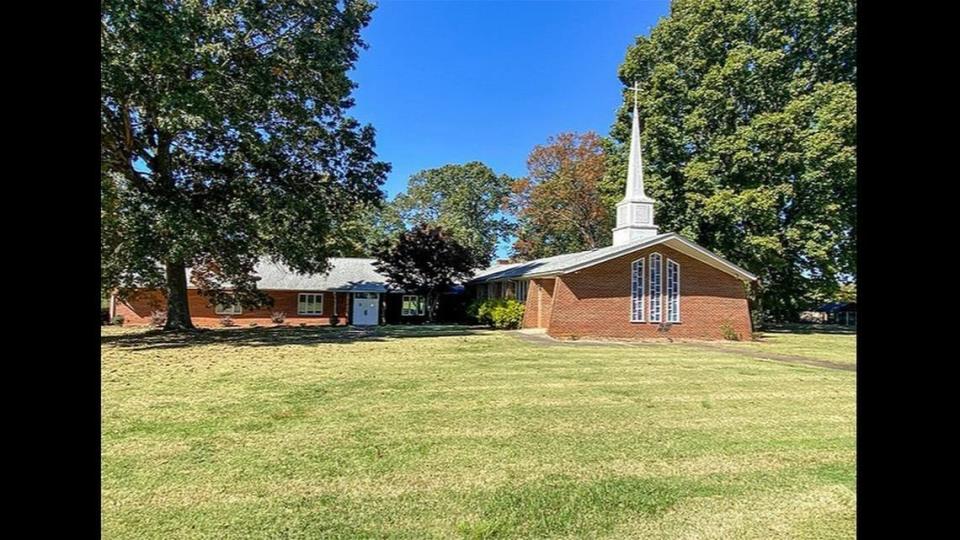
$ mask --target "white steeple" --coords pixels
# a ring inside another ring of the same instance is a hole
[[[613,230],[613,245],[625,244],[637,239],[649,237],[658,234],[658,229],[654,223],[654,207],[655,201],[646,196],[644,192],[642,160],[637,102],[638,86],[635,81],[634,90],[634,106],[632,122],[630,148],[625,196],[616,206],[616,226]]]

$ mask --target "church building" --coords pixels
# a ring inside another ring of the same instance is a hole
[[[655,203],[644,191],[639,122],[635,97],[625,197],[616,205],[616,226],[612,231],[612,246],[519,263],[495,265],[477,274],[468,284],[468,293],[478,298],[500,297],[517,299],[526,303],[522,328],[543,328],[551,336],[562,338],[658,338],[721,339],[733,332],[741,339],[751,339],[751,321],[747,297],[748,288],[756,276],[676,233],[660,233],[655,223]]]

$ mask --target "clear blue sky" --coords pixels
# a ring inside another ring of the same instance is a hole
[[[535,145],[544,143],[549,136],[565,131],[593,131],[607,135],[623,93],[616,71],[637,35],[647,35],[658,20],[668,14],[670,1],[439,1],[381,0],[362,36],[370,47],[362,52],[351,78],[359,85],[354,94],[357,103],[351,113],[362,122],[376,127],[378,156],[394,166],[384,187],[389,199],[404,190],[410,175],[423,169],[476,160],[484,162],[497,172],[519,177],[525,174],[525,159]]]

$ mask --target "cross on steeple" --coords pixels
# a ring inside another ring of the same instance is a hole
[[[634,94],[634,108],[636,111],[637,107],[638,99],[639,85],[638,81],[635,80],[633,88]]]

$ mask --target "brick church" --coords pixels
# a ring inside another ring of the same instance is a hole
[[[635,101],[633,114],[627,184],[624,198],[617,204],[613,243],[608,247],[519,263],[496,265],[481,272],[467,284],[468,293],[478,298],[498,297],[515,298],[526,303],[522,328],[542,328],[553,337],[664,338],[721,339],[731,331],[744,339],[751,339],[751,321],[747,297],[748,288],[757,278],[752,274],[676,233],[659,234],[654,217],[655,202],[644,193],[639,121]]]
[[[654,220],[654,202],[644,192],[639,123],[635,102],[633,116],[626,194],[617,207],[612,246],[520,263],[496,265],[478,273],[465,287],[470,298],[517,298],[525,303],[523,328],[541,328],[554,337],[663,338],[721,339],[732,331],[743,339],[751,338],[751,323],[746,290],[757,277],[675,233],[660,234]],[[425,320],[424,297],[393,289],[374,268],[374,259],[332,258],[330,271],[322,275],[302,275],[266,261],[257,266],[258,288],[274,298],[274,306],[249,311],[238,305],[213,305],[190,283],[187,295],[194,324],[214,327],[228,317],[240,324],[270,324],[274,311],[284,312],[288,324],[320,325],[339,324],[365,325],[416,323]],[[152,312],[166,308],[160,291],[142,290],[125,299],[112,297],[110,316],[121,315],[127,324],[150,324]]]

